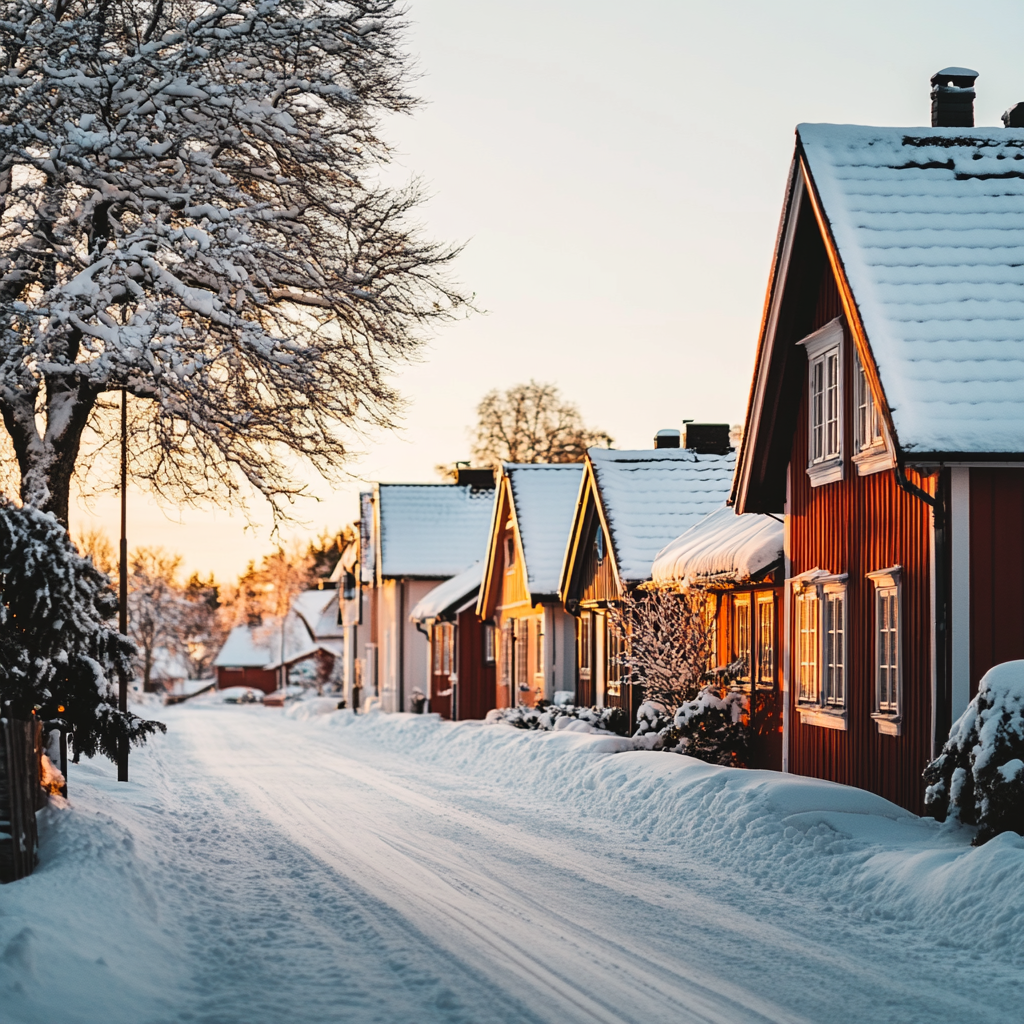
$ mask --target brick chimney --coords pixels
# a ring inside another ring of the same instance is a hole
[[[1024,102],[1018,102],[1004,112],[1001,116],[1004,126],[1008,128],[1019,128],[1024,127]]]
[[[662,429],[657,432],[654,439],[654,445],[655,449],[668,448],[680,448],[680,431],[676,429]]]
[[[685,424],[685,432],[683,447],[702,454],[725,454],[732,450],[730,439],[730,425],[726,423],[717,424],[711,423],[690,423]]]
[[[979,73],[969,69],[958,67],[948,67],[933,75],[931,79],[931,123],[933,127],[974,127],[974,104],[975,94],[974,83]]]

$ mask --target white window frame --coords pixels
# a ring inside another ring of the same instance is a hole
[[[895,736],[901,735],[903,690],[903,649],[904,615],[902,595],[902,567],[896,566],[866,574],[874,587],[874,654],[873,658],[874,692],[872,717],[880,734]],[[884,644],[883,633],[883,600],[894,600],[895,616],[895,650],[888,666],[883,665]],[[883,678],[887,666],[890,673],[890,685],[883,695]]]
[[[733,622],[732,635],[734,647],[732,654],[735,658],[745,657],[745,671],[738,678],[741,683],[749,684],[754,677],[754,653],[755,649],[754,632],[754,604],[751,593],[733,595]],[[745,643],[741,635],[741,626],[744,617],[746,630]]]
[[[848,684],[849,673],[848,644],[849,601],[846,574],[833,574],[817,568],[789,580],[794,596],[794,663],[792,667],[795,682],[796,708],[802,724],[843,731],[847,729]],[[812,617],[813,632],[812,649],[807,651],[802,635],[805,630],[805,613]],[[829,645],[830,625],[831,635],[840,634],[839,657],[830,659],[831,651]],[[838,631],[830,620],[829,612],[837,603],[841,604]],[[841,666],[842,690],[840,695],[833,668]],[[813,665],[813,679],[806,679],[805,665]]]
[[[855,367],[854,403],[855,407],[854,453],[851,459],[860,477],[893,468],[895,463],[878,406],[873,397],[861,358],[857,354],[854,359]]]
[[[808,459],[807,471],[812,487],[843,480],[844,454],[844,388],[843,355],[844,333],[841,318],[836,318],[799,342],[805,348],[808,362]],[[822,382],[819,423],[814,380],[820,371]],[[834,366],[835,373],[834,388],[828,382],[829,366]],[[828,436],[830,423],[834,423],[835,437],[831,441]],[[829,395],[831,390],[834,416],[830,416]],[[821,450],[816,450],[816,439],[820,430]]]

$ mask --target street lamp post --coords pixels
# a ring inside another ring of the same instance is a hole
[[[127,540],[126,532],[127,522],[127,503],[126,496],[127,474],[127,397],[126,388],[121,389],[121,447],[120,478],[121,518],[119,562],[119,631],[127,638],[128,626],[127,592],[128,588]],[[126,738],[121,738],[118,745],[118,782],[128,782],[128,765],[129,745]],[[120,669],[119,674],[118,706],[123,715],[127,711],[127,700],[128,680],[126,670]]]

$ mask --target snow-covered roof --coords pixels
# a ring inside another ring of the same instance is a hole
[[[707,581],[742,583],[757,577],[783,557],[784,527],[782,522],[770,515],[754,513],[739,515],[730,507],[722,507],[706,517],[662,549],[653,563],[652,576],[655,583],[666,584]]]
[[[1024,129],[986,128],[904,128],[801,124],[798,136],[865,328],[901,447],[910,452],[1024,452]]]
[[[510,482],[515,515],[523,550],[530,593],[539,597],[558,594],[559,580],[583,473],[583,463],[575,464],[506,464],[503,469]]]
[[[481,585],[485,562],[480,561],[461,573],[443,582],[428,592],[414,607],[410,615],[410,622],[425,622],[455,611],[475,597]]]
[[[593,468],[602,506],[611,534],[611,540],[620,577],[625,583],[649,580],[654,557],[672,540],[726,501],[735,464],[735,452],[723,455],[700,454],[688,449],[660,449],[625,451],[594,447],[587,452]]]
[[[476,491],[469,487],[450,484],[379,484],[378,489],[382,577],[446,578],[456,575],[484,556],[488,539],[494,490]]]
[[[271,655],[269,646],[261,635],[258,640],[252,629],[245,625],[238,625],[231,630],[214,662],[215,667],[236,668],[251,667],[262,668],[270,661]]]
[[[292,612],[301,618],[314,638],[339,638],[343,636],[342,627],[338,622],[339,592],[335,589],[315,590],[303,591],[292,600]]]

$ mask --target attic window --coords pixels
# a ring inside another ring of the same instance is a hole
[[[880,414],[871,392],[866,373],[860,359],[855,358],[855,436],[854,441],[855,453],[852,460],[857,468],[858,475],[863,476],[893,467],[893,461],[885,440]]]
[[[808,360],[809,441],[808,472],[813,487],[843,479],[843,423],[842,352],[843,330],[841,321],[838,317],[800,342],[806,349]]]
[[[515,565],[516,559],[516,550],[514,536],[507,534],[504,539],[505,571],[511,571]]]
[[[595,549],[597,560],[599,563],[603,562],[606,554],[603,530],[599,528],[596,534],[595,541]]]

